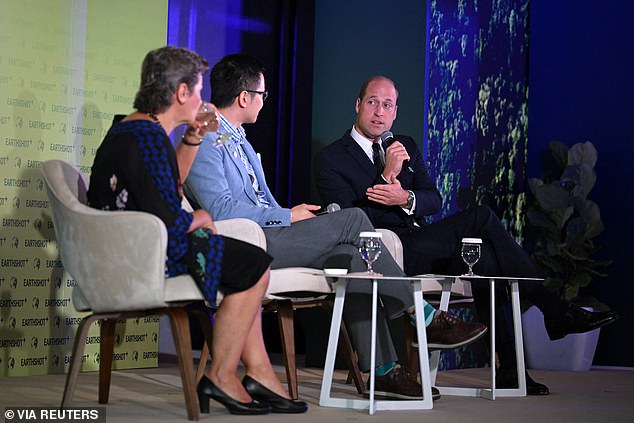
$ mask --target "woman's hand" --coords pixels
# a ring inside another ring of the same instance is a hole
[[[197,209],[192,213],[193,217],[194,217],[190,226],[188,232],[191,232],[197,229],[202,228],[206,228],[210,230],[213,234],[217,234],[217,230],[213,221],[213,220],[207,211],[203,209]]]
[[[186,180],[193,161],[198,151],[200,145],[205,134],[210,131],[217,132],[219,125],[219,119],[217,109],[210,103],[202,103],[207,107],[207,111],[198,112],[196,119],[187,126],[180,143],[176,147],[176,153],[181,181]]]
[[[219,123],[218,112],[216,108],[213,104],[203,101],[194,121],[188,125],[183,136],[184,143],[189,145],[196,144],[200,142],[207,132],[216,132],[219,127]]]

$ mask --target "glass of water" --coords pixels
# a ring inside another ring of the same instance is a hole
[[[381,252],[381,240],[382,234],[378,232],[361,232],[359,236],[359,251],[363,259],[367,265],[367,273],[374,273],[372,266],[373,262],[377,260]]]
[[[474,276],[473,267],[478,261],[480,259],[482,239],[478,238],[463,238],[462,241],[461,256],[463,260],[468,266],[468,273],[462,276]]]

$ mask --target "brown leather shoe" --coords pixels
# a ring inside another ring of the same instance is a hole
[[[376,376],[375,381],[375,396],[390,399],[414,400],[423,398],[422,393],[422,388],[420,383],[418,383],[416,375],[411,373],[408,368],[398,365],[384,376]],[[436,400],[440,398],[440,393],[437,388],[432,387],[432,399]],[[369,396],[370,381],[368,379],[367,386],[367,390],[364,394],[365,398]]]
[[[451,349],[466,345],[476,340],[486,333],[487,328],[484,324],[476,322],[467,322],[460,320],[445,312],[437,310],[432,321],[426,329],[428,349]]]

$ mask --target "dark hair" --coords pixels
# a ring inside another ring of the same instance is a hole
[[[394,81],[389,78],[382,75],[376,75],[369,78],[362,84],[358,98],[362,101],[364,97],[368,88],[369,84],[375,81],[383,80],[391,82],[396,92],[397,100],[399,94],[398,89]]]
[[[180,83],[185,83],[192,91],[198,82],[198,78],[209,69],[209,64],[205,59],[196,53],[181,47],[167,46],[150,51],[145,57],[142,65],[140,86],[134,101],[134,108],[139,111],[147,113],[159,113],[167,109],[172,104],[172,97]]]
[[[251,90],[256,88],[260,80],[260,74],[264,75],[265,70],[264,66],[254,58],[245,54],[232,54],[226,56],[213,66],[209,79],[211,91],[211,97],[210,101],[218,108],[224,108],[230,106],[238,95],[245,90]]]

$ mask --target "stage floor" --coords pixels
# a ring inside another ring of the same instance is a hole
[[[503,398],[491,401],[485,399],[444,396],[434,403],[434,409],[427,411],[380,411],[374,416],[369,416],[365,411],[318,407],[322,369],[300,368],[300,398],[310,403],[310,410],[300,418],[303,423],[331,422],[382,421],[388,418],[397,418],[399,423],[428,421],[436,423],[479,422],[629,422],[634,421],[634,370],[606,369],[594,369],[588,372],[530,371],[534,379],[549,386],[551,395],[545,397]],[[159,368],[118,371],[113,372],[110,401],[107,407],[107,423],[155,423],[187,421],[178,367],[170,357],[161,360]],[[25,376],[0,379],[0,403],[1,407],[59,406],[66,375]],[[72,407],[97,407],[97,373],[82,373],[79,378]],[[470,386],[485,382],[488,369],[449,370],[439,373],[439,384],[450,384]],[[208,421],[216,423],[244,421],[245,417],[232,416],[216,402],[211,401],[211,414],[201,416],[200,422]],[[333,389],[353,396],[357,393],[351,385],[344,385],[345,373],[337,370]],[[300,416],[272,414],[257,417],[258,423],[287,421],[292,422],[299,421]],[[284,378],[283,366],[275,365],[280,377]]]

